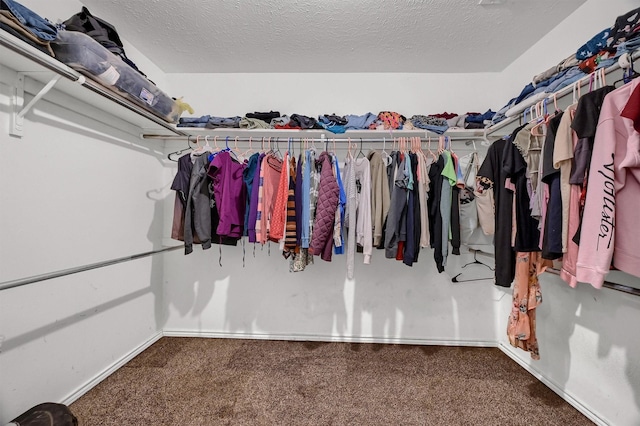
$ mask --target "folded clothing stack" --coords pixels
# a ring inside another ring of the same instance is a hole
[[[51,56],[55,56],[54,52],[51,47],[50,42],[56,39],[57,33],[56,27],[50,22],[23,5],[13,0],[0,0],[0,28]]]

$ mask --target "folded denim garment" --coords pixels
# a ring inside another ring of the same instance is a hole
[[[422,129],[431,131],[438,134],[443,134],[449,127],[446,119],[429,116],[421,115],[415,115],[410,118],[410,120],[414,127]]]
[[[181,124],[196,123],[208,123],[211,117],[210,115],[203,115],[205,116],[197,117],[182,117],[179,119],[179,123]]]
[[[206,125],[206,128],[239,128],[239,124],[242,117],[237,116],[235,117],[211,117]]]
[[[7,10],[30,32],[43,41],[52,41],[56,39],[57,35],[57,30],[54,24],[43,18],[28,8],[13,0],[0,0],[0,10]]]
[[[360,116],[356,115],[347,115],[345,118],[347,119],[347,123],[344,128],[348,130],[351,129],[358,130],[365,129],[369,129],[370,125],[377,119],[377,116],[369,112],[369,113]]]
[[[586,76],[578,67],[574,67],[567,70],[569,71],[561,78],[556,80],[546,88],[545,93],[551,93],[556,92],[561,89],[570,85]]]
[[[490,120],[495,116],[493,115],[497,114],[490,109],[489,110],[484,113],[485,114],[468,115],[465,120],[466,123],[478,123],[482,124],[486,120]]]
[[[176,127],[183,128],[207,128],[208,123],[178,123]]]
[[[11,34],[44,52],[51,56],[55,56],[49,41],[45,41],[36,36],[12,14],[6,10],[0,10],[0,27]]]

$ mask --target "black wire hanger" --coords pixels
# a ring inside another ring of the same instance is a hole
[[[178,162],[178,159],[175,159],[171,157],[175,155],[179,156],[184,152],[191,150],[193,150],[193,148],[190,144],[190,136],[187,136],[187,147],[177,151],[169,153],[167,156],[168,160],[176,162]]]

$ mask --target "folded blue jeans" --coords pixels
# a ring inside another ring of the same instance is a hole
[[[209,115],[203,115],[205,116],[197,117],[182,117],[178,120],[180,124],[195,123],[205,123],[205,124],[210,121],[211,116]]]
[[[25,26],[25,28],[43,41],[51,41],[56,39],[57,35],[57,30],[55,25],[40,16],[28,8],[13,0],[0,0],[0,10],[9,10],[21,24]]]

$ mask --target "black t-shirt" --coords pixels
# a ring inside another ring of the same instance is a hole
[[[506,189],[505,185],[507,174],[503,167],[504,152],[506,144],[512,143],[502,139],[495,142],[489,147],[484,161],[477,174],[481,181],[488,180],[493,186],[495,209],[495,233],[494,237],[495,253],[495,284],[504,287],[510,287],[515,275],[515,253],[511,246],[512,214],[513,192]]]
[[[599,118],[601,108],[606,95],[616,88],[612,86],[606,86],[583,95],[579,99],[574,118],[571,125],[572,129],[576,131],[578,138],[594,138]]]

